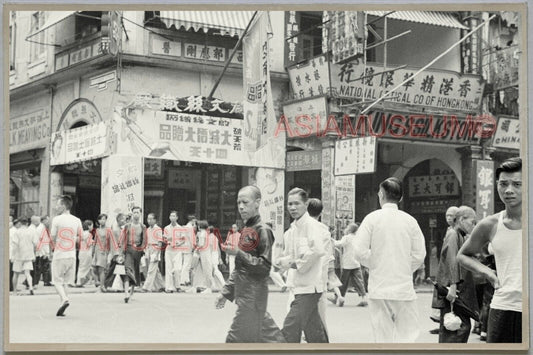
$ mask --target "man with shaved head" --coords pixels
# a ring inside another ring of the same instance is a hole
[[[270,227],[261,221],[259,210],[261,199],[261,191],[255,186],[245,186],[239,190],[237,201],[239,212],[244,224],[239,242],[235,244],[230,242],[226,245],[225,252],[229,255],[235,255],[235,267],[216,302],[216,309],[224,308],[226,300],[234,301],[237,306],[237,310],[226,339],[227,343],[284,342],[284,337],[266,310],[268,298],[268,282],[271,266],[272,248],[274,241],[273,233]]]

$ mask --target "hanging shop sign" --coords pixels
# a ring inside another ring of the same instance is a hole
[[[517,117],[499,116],[498,121],[497,127],[493,137],[492,146],[498,148],[502,148],[513,149],[520,150],[520,121]]]
[[[292,99],[302,99],[329,94],[330,80],[329,75],[329,64],[324,55],[320,55],[311,59],[306,64],[299,64],[288,68],[288,72],[294,95]]]
[[[101,196],[102,205],[106,209],[102,212],[108,213],[108,219],[109,227],[115,222],[117,213],[130,213],[132,207],[136,206],[143,207],[144,198],[143,179],[143,166],[141,157],[124,155],[112,155],[102,159],[102,175],[106,179],[102,179]]]
[[[371,173],[375,172],[376,166],[377,142],[376,137],[363,137],[340,140],[335,141],[335,175],[361,174],[366,173]]]
[[[39,110],[19,116],[9,118],[9,153],[11,154],[27,150],[46,147],[49,143],[50,131],[50,118],[49,111],[45,109],[39,109]]]
[[[285,11],[285,67],[287,67],[296,64],[298,60],[298,54],[300,50],[299,40],[298,36],[299,30],[299,24],[296,11]]]
[[[307,151],[297,151],[287,152],[286,159],[286,171],[301,171],[320,170],[322,165],[322,155],[321,150],[317,150]]]
[[[440,70],[426,70],[407,82],[401,87],[389,95],[385,102],[407,107],[418,108],[418,112],[422,112],[428,109],[434,109],[440,111],[452,111],[472,113],[480,111],[484,84],[480,76],[466,74],[462,75],[456,72]],[[331,76],[332,96],[370,101],[378,99],[387,92],[412,76],[419,68],[409,67],[379,74],[384,71],[383,65],[376,63],[369,63],[365,65],[356,60],[340,64],[331,64]],[[393,65],[386,68],[393,69]]]
[[[325,95],[324,96],[308,99],[301,100],[285,104],[283,107],[283,111],[284,115],[287,120],[288,128],[290,128],[289,137],[306,138],[313,135],[319,135],[326,129],[328,116],[327,99]],[[311,129],[307,127],[320,127],[320,129]]]
[[[355,213],[355,175],[349,175],[345,176],[335,176],[336,206],[335,217],[353,220]]]
[[[460,191],[459,186],[459,182],[454,174],[449,175],[439,175],[417,176],[409,177],[408,181],[409,191],[409,198],[418,198],[446,196],[454,196],[459,195]]]
[[[261,191],[262,195],[261,203],[259,210],[263,222],[268,222],[272,223],[272,229],[276,240],[280,240],[283,238],[284,228],[284,170],[280,169],[262,168],[253,168],[249,170],[249,183],[258,187]]]
[[[520,50],[518,46],[508,48],[499,50],[491,55],[490,62],[495,61],[496,63],[490,66],[490,73],[491,81],[493,85],[494,91],[502,90],[512,86],[518,86],[519,82],[519,56]]]
[[[363,43],[365,36],[364,13],[355,11],[324,11],[328,13],[323,15],[327,17],[327,22],[324,26],[326,29],[326,37],[322,39],[325,40],[328,46],[332,51],[332,62],[337,63],[347,59],[359,57],[363,55]]]
[[[96,124],[84,126],[72,129],[59,131],[55,132],[51,138],[50,146],[51,148],[50,165],[60,165],[96,159],[110,154],[110,143],[108,126],[104,121]]]
[[[476,186],[476,212],[478,220],[480,220],[494,213],[494,161],[478,160],[473,160],[474,166]]]
[[[273,137],[261,151],[255,151],[251,152],[245,149],[243,143],[244,121],[240,119],[225,118],[194,114],[157,111],[147,109],[125,108],[119,108],[114,112],[113,127],[114,135],[117,141],[117,154],[133,154],[142,157],[195,162],[247,166],[260,166],[284,168],[285,162],[284,142],[278,141],[279,137]]]
[[[268,14],[264,12],[259,12],[249,31],[243,39],[244,67],[243,82],[244,94],[244,114],[245,126],[243,139],[245,147],[249,151],[254,151],[259,149],[267,143],[268,136],[273,134],[276,121],[274,110],[270,78],[269,51],[269,25]]]

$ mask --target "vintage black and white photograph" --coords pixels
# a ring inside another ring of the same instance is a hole
[[[5,182],[4,325],[6,350],[132,350],[234,349],[231,344],[241,344],[241,349],[393,349],[401,343],[404,349],[524,350],[529,347],[527,256],[527,189],[527,173],[526,4],[447,6],[296,5],[273,9],[266,6],[86,5],[52,6],[12,4],[4,7],[6,100],[5,131]]]

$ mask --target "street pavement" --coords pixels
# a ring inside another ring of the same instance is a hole
[[[21,295],[9,295],[9,335],[12,343],[223,343],[235,312],[236,306],[228,301],[224,310],[215,310],[214,303],[218,293],[207,294],[191,293],[135,293],[128,305],[123,302],[124,293],[100,293],[94,286],[90,285],[83,288],[69,288],[71,304],[65,313],[66,317],[56,317],[55,313],[59,305],[59,298],[52,287],[39,287],[33,296],[29,296],[27,291],[21,291]],[[356,306],[361,300],[357,294],[348,292],[346,304],[341,308],[327,302],[327,324],[331,343],[371,343],[373,339],[369,318],[370,314],[369,309]],[[430,320],[431,289],[427,287],[418,290],[419,323],[421,331],[417,343],[438,343],[438,336],[429,333],[437,324]],[[268,310],[280,328],[287,313],[288,292],[283,293],[273,287],[269,297]],[[471,334],[469,343],[479,343],[479,335]]]

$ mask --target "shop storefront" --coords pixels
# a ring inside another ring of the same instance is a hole
[[[42,215],[47,212],[47,191],[49,169],[48,152],[47,146],[49,142],[51,121],[50,108],[50,96],[46,91],[31,97],[12,102],[10,107],[9,136],[10,155],[9,160],[9,214],[15,218],[23,216]]]

